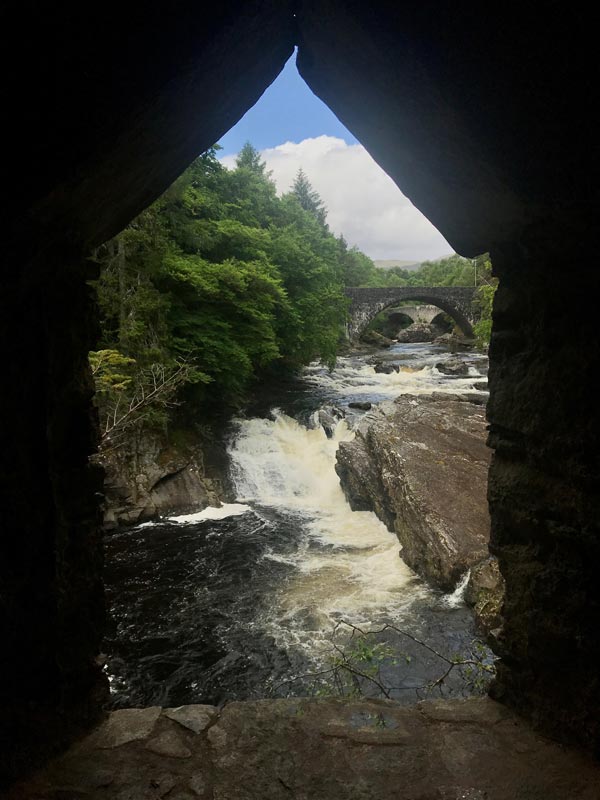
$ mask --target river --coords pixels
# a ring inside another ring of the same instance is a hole
[[[398,539],[370,512],[352,512],[343,495],[334,467],[337,445],[353,436],[352,428],[365,412],[349,408],[349,402],[376,402],[409,393],[473,391],[473,383],[485,379],[488,359],[472,352],[458,357],[468,362],[469,376],[455,379],[437,371],[435,363],[457,357],[434,345],[398,344],[376,357],[400,364],[399,373],[375,373],[372,353],[342,357],[333,373],[313,364],[296,380],[271,393],[248,417],[232,421],[227,454],[237,502],[194,514],[145,524],[107,537],[105,581],[112,621],[105,646],[114,707],[224,702],[228,700],[358,690],[378,697],[383,687],[392,698],[410,703],[434,690],[421,688],[438,678],[448,665],[411,636],[450,658],[471,656],[476,639],[472,615],[461,600],[461,587],[448,596],[431,589],[400,560]],[[458,668],[434,691],[440,696],[462,696],[481,690],[478,671],[468,681]],[[346,624],[377,631],[387,624],[394,627],[363,639]],[[339,667],[347,662],[371,677],[364,679]],[[330,437],[320,423],[319,409],[327,409]],[[476,643],[477,652],[490,664],[489,652]]]

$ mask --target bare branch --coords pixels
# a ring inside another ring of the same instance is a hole
[[[335,624],[330,639],[333,654],[330,658],[331,666],[327,669],[292,677],[271,688],[273,694],[284,686],[309,679],[313,681],[313,686],[320,682],[321,686],[328,681],[338,694],[345,695],[349,679],[352,683],[351,692],[362,693],[361,680],[375,687],[382,696],[390,699],[393,692],[413,691],[422,699],[422,692],[437,689],[443,694],[443,686],[453,671],[458,668],[471,667],[491,675],[495,673],[494,667],[485,663],[476,657],[458,658],[450,658],[408,632],[388,623],[376,630],[366,630],[345,620],[340,620]],[[392,686],[385,683],[381,676],[381,665],[389,653],[377,649],[385,646],[379,643],[369,647],[365,646],[365,640],[381,635],[387,631],[392,631],[407,638],[437,657],[446,665],[438,677],[419,686]],[[340,646],[334,641],[341,628],[349,629],[350,634],[345,646]],[[365,654],[370,665],[367,669],[361,666],[365,662]],[[353,651],[352,646],[356,641],[358,649]]]

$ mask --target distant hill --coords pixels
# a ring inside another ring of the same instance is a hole
[[[397,267],[411,271],[417,270],[423,262],[419,262],[393,259],[388,259],[386,260],[374,260],[374,263],[377,268],[388,270]],[[454,253],[434,259],[427,259],[427,261],[434,263],[445,259],[451,257]]]
[[[378,268],[386,270],[396,267],[409,270],[416,270],[420,266],[420,262],[390,259],[386,260],[374,260],[374,265]]]

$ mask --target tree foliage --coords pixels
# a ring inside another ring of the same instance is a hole
[[[291,193],[301,207],[303,209],[313,215],[321,225],[326,226],[326,209],[319,195],[313,188],[308,178],[301,167],[297,173],[292,188]]]
[[[423,286],[480,286],[492,281],[492,269],[489,254],[485,253],[473,259],[465,258],[456,254],[434,261],[423,261],[417,269],[412,270],[396,267],[385,269],[377,268],[373,262],[361,253],[357,253],[355,263],[348,266],[346,285],[364,287]]]
[[[259,153],[248,142],[240,152],[234,169],[228,170],[217,160],[218,145],[199,157],[170,188],[119,235],[95,253],[102,269],[96,285],[101,315],[101,338],[93,358],[100,409],[106,420],[117,409],[136,408],[144,376],[177,374],[180,378],[172,398],[184,399],[186,407],[210,412],[215,406],[236,406],[243,401],[253,381],[267,368],[277,366],[291,370],[316,358],[333,365],[347,307],[343,291],[348,265],[367,258],[333,236],[326,226],[324,205],[304,175],[297,178],[290,193],[280,198]]]
[[[477,298],[477,303],[479,307],[479,319],[474,326],[474,332],[477,340],[477,344],[481,347],[487,347],[490,341],[492,328],[492,314],[493,302],[496,290],[496,286],[492,284],[484,284],[478,287]]]

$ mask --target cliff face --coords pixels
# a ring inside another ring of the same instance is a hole
[[[486,495],[490,454],[485,445],[485,410],[456,395],[435,394],[417,397],[406,395],[381,405],[367,414],[353,441],[340,444],[336,469],[349,502],[354,510],[373,510],[390,530],[396,533],[402,546],[402,556],[406,563],[429,582],[445,591],[452,591],[461,576],[471,567],[487,557],[490,523]]]
[[[105,470],[104,527],[109,530],[119,526],[136,524],[164,515],[199,511],[209,505],[217,505],[228,495],[223,444],[196,431],[187,431],[168,438],[165,434],[145,432],[128,441],[123,447],[109,451],[100,457]]]

